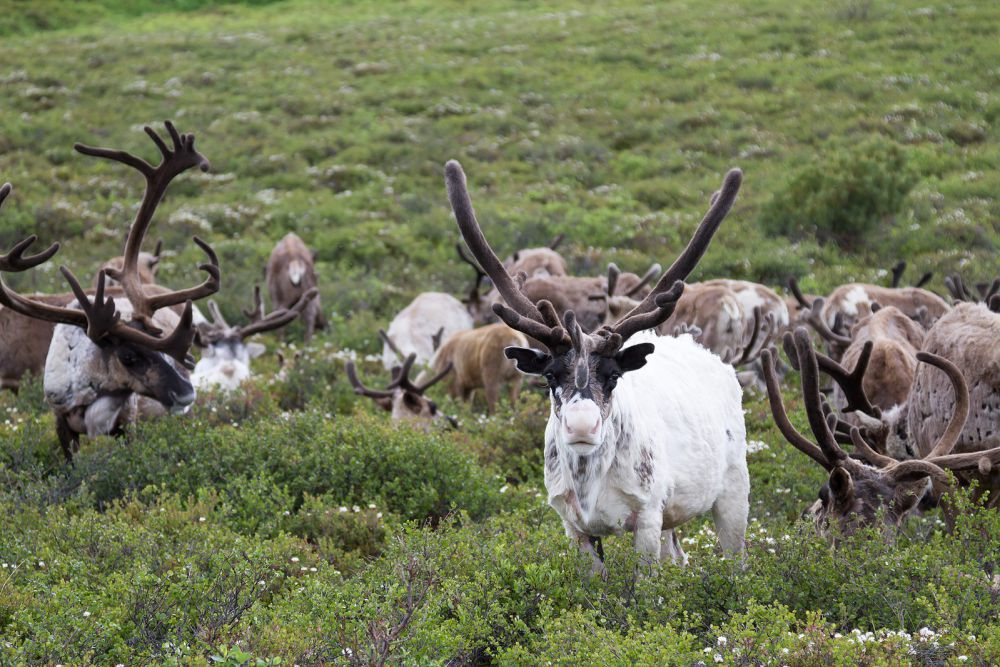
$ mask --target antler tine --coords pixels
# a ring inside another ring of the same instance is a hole
[[[33,268],[49,260],[59,249],[59,243],[54,243],[42,252],[25,258],[23,254],[37,239],[37,235],[31,235],[15,244],[9,252],[0,256],[0,272],[19,272]],[[12,190],[11,183],[4,183],[0,188],[0,208]]]
[[[400,361],[404,360],[405,356],[393,340],[388,335],[385,330],[380,328],[378,334],[381,340],[390,348]]]
[[[934,273],[932,272],[925,272],[914,286],[914,287],[921,288],[925,285],[930,282],[933,277]]]
[[[950,454],[960,437],[968,418],[970,409],[970,400],[968,386],[960,370],[954,363],[938,355],[922,351],[917,353],[918,361],[929,364],[938,368],[946,373],[953,386],[955,395],[955,411],[945,430],[932,449],[923,459],[931,462],[936,458]]]
[[[390,390],[373,390],[368,388],[362,384],[358,377],[355,364],[351,359],[346,362],[346,371],[350,382],[354,388],[355,393],[376,399],[391,398],[395,393]]]
[[[259,284],[255,284],[253,290],[253,305],[251,310],[242,310],[244,316],[248,318],[251,322],[255,322],[264,318],[265,315],[263,303],[261,295],[261,290]]]
[[[650,293],[612,328],[626,340],[638,331],[658,325],[667,319],[669,313],[659,319],[641,317],[660,309],[665,314],[666,302],[660,299],[668,293],[675,293],[676,283],[684,280],[693,270],[706,251],[714,235],[733,206],[742,182],[742,170],[732,169],[727,173],[722,188],[685,248],[666,271],[662,274]],[[682,289],[676,291],[676,298],[680,297]]]
[[[414,387],[409,378],[410,373],[416,360],[416,353],[410,353],[404,361],[398,373],[387,387],[392,388],[400,387],[405,390],[414,390]]]
[[[196,236],[192,239],[208,256],[209,262],[199,264],[198,268],[208,274],[205,280],[198,286],[149,297],[143,297],[148,304],[150,314],[159,309],[187,301],[194,301],[213,294],[219,291],[221,284],[221,276],[217,254],[211,246]]]
[[[892,279],[891,288],[898,288],[902,275],[905,271],[907,264],[905,260],[900,260],[892,269]]]
[[[422,394],[430,387],[439,382],[453,370],[454,366],[452,362],[448,362],[442,371],[423,383],[411,385],[414,392]]]
[[[37,235],[30,235],[14,245],[8,253],[0,256],[0,272],[20,272],[28,270],[46,262],[60,249],[60,243],[54,243],[45,250],[37,254],[25,257],[24,253],[37,239]]]
[[[802,308],[808,310],[812,309],[813,304],[807,300],[801,290],[795,277],[789,277],[788,284],[789,289],[793,296]]]
[[[230,327],[222,315],[217,303],[214,299],[209,299],[207,303],[209,312],[212,319],[212,325],[219,328],[227,329]]]
[[[752,355],[762,328],[762,310],[760,305],[753,307],[753,326],[749,341],[744,347],[736,363],[731,364],[734,366],[740,366],[745,364],[752,360]]]
[[[930,462],[934,465],[954,471],[977,471],[984,475],[988,474],[993,469],[1000,465],[1000,447],[995,447],[990,449],[959,454],[950,454],[934,458],[933,461],[924,460],[923,462]]]
[[[173,178],[196,165],[203,171],[209,170],[209,161],[195,149],[195,138],[193,134],[180,134],[169,120],[164,123],[174,146],[170,149],[156,132],[147,125],[144,129],[160,151],[162,159],[156,167],[136,156],[125,151],[93,147],[78,143],[73,146],[80,153],[123,163],[139,171],[146,178],[146,186],[141,203],[126,240],[122,270],[109,272],[110,276],[119,282],[133,306],[133,319],[146,325],[151,331],[156,330],[151,321],[152,314],[159,308],[180,303],[188,299],[195,299],[218,291],[218,276],[210,273],[210,277],[214,279],[214,290],[197,289],[163,295],[153,298],[147,298],[140,282],[138,271],[138,257],[142,243],[157,207],[167,187]],[[217,273],[217,260],[211,252],[210,257]],[[205,245],[196,239],[196,243],[204,249]]]
[[[432,341],[432,349],[436,352],[440,348],[445,331],[445,327],[441,326],[431,337]]]
[[[811,458],[829,472],[833,467],[821,449],[804,436],[791,424],[782,401],[781,392],[774,363],[774,354],[772,350],[767,349],[762,352],[763,369],[766,387],[770,406],[775,422],[782,434],[788,442]]]
[[[620,268],[613,262],[608,264],[607,288],[606,291],[608,297],[613,296],[621,273]]]
[[[448,196],[458,225],[465,241],[473,255],[493,282],[495,287],[506,302],[506,306],[498,303],[493,304],[494,312],[510,326],[534,338],[553,351],[564,349],[567,341],[564,330],[544,326],[541,313],[514,283],[486,239],[477,220],[467,188],[465,172],[456,160],[450,160],[445,167],[445,174]]]
[[[245,339],[252,335],[278,329],[287,325],[296,319],[310,302],[318,296],[318,289],[314,287],[304,293],[290,308],[274,311],[263,318],[252,322],[246,326],[238,328],[241,339]]]
[[[870,360],[874,345],[873,341],[866,341],[863,346],[853,370],[849,372],[841,365],[826,355],[819,352],[815,352],[820,368],[836,382],[841,387],[847,401],[847,405],[842,412],[859,411],[875,417],[881,417],[879,409],[872,404],[867,396],[863,386],[863,380]]]
[[[820,448],[828,461],[835,465],[847,458],[847,454],[840,448],[827,423],[821,407],[821,396],[819,386],[819,369],[816,355],[812,348],[807,331],[803,327],[798,327],[793,334],[796,352],[798,356],[803,392],[803,398],[810,427],[818,442]]]
[[[548,246],[551,250],[555,251],[562,243],[565,237],[565,234],[561,233],[554,237]]]
[[[988,302],[988,306],[989,310],[995,313],[1000,313],[1000,293],[991,297]]]
[[[872,465],[879,468],[888,468],[893,466],[899,462],[895,459],[876,452],[865,440],[862,436],[859,427],[853,426],[850,430],[850,439],[855,448],[855,453],[859,455]]]
[[[626,296],[631,297],[635,295],[644,287],[654,279],[655,279],[662,269],[661,265],[658,263],[653,263],[635,286],[626,293]]]
[[[833,331],[826,322],[822,314],[825,299],[821,298],[817,298],[812,303],[807,320],[822,338],[835,345],[842,346],[849,346],[853,340],[848,336],[844,336]]]

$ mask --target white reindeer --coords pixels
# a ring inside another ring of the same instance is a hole
[[[542,343],[547,352],[520,346],[505,349],[522,372],[545,376],[551,391],[551,411],[545,434],[545,482],[550,503],[562,517],[567,534],[592,556],[595,570],[604,573],[601,537],[633,531],[636,550],[645,557],[686,561],[674,528],[711,509],[722,548],[729,552],[742,552],[747,524],[749,483],[740,386],[732,368],[685,336],[672,340],[644,332],[668,318],[684,287],[682,280],[693,270],[734,201],[743,175],[733,169],[688,246],[650,292],[624,319],[590,334],[583,333],[572,310],[560,322],[550,301],[531,302],[507,273],[482,233],[468,194],[464,172],[458,162],[450,161],[444,169],[449,197],[459,227],[469,248],[507,303],[492,306],[499,317],[511,327]]]

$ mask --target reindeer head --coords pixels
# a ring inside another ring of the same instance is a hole
[[[589,454],[603,442],[614,389],[622,375],[642,367],[655,346],[648,341],[625,347],[625,343],[637,332],[655,327],[670,316],[684,288],[683,279],[693,270],[734,201],[741,182],[742,173],[735,169],[728,174],[721,191],[687,247],[646,296],[620,322],[604,326],[592,334],[584,333],[570,309],[560,321],[552,304],[547,299],[534,304],[523,293],[524,274],[512,279],[485,238],[478,222],[467,190],[465,174],[457,161],[449,161],[445,168],[448,195],[460,230],[474,258],[492,280],[506,304],[495,303],[492,310],[510,327],[538,341],[546,350],[510,346],[505,351],[506,356],[514,360],[520,372],[544,376],[549,384],[556,435],[559,442],[579,454]]]
[[[0,303],[25,316],[78,327],[100,352],[86,364],[95,375],[87,383],[106,395],[133,392],[154,398],[172,409],[182,409],[194,400],[193,388],[174,363],[193,369],[194,363],[188,352],[194,336],[192,321],[192,301],[217,292],[220,277],[217,257],[211,247],[195,236],[194,241],[207,255],[210,261],[198,267],[209,275],[199,286],[179,291],[144,290],[140,275],[140,248],[157,206],[172,178],[193,167],[208,170],[209,163],[194,147],[194,134],[180,135],[169,121],[165,124],[173,144],[171,148],[149,127],[144,128],[162,155],[162,161],[155,167],[139,157],[124,151],[75,145],[77,152],[123,163],[139,171],[146,178],[146,187],[138,212],[127,236],[121,269],[104,269],[99,274],[92,300],[84,291],[75,276],[64,266],[60,269],[76,297],[78,306],[65,308],[34,301],[13,292],[0,281]],[[24,258],[23,253],[35,238],[29,237],[16,245],[10,253],[0,259],[0,271],[21,271],[47,261],[58,248],[57,244],[35,257]],[[171,334],[167,335],[154,323],[153,316],[159,310],[182,303],[186,306]],[[120,283],[127,300],[105,298],[106,278],[112,278]],[[78,369],[64,368],[61,372],[72,373]]]
[[[250,377],[250,360],[266,351],[263,345],[246,341],[250,336],[283,327],[296,319],[308,303],[318,295],[317,288],[310,288],[290,309],[280,309],[265,315],[259,284],[253,291],[254,307],[243,311],[250,321],[246,326],[230,326],[223,317],[215,301],[209,299],[208,306],[212,321],[198,326],[197,342],[205,348],[194,372],[193,379],[196,385],[209,387],[216,386],[228,391],[235,390],[245,380]]]
[[[617,322],[630,312],[649,291],[649,285],[659,274],[662,268],[659,264],[654,263],[642,277],[629,273],[623,274],[615,263],[609,263],[606,291],[602,293],[589,295],[589,299],[593,301],[604,301],[606,305],[604,324],[611,325]]]
[[[454,368],[450,363],[437,375],[422,383],[416,383],[410,380],[409,376],[416,359],[416,354],[412,353],[406,357],[402,365],[392,369],[393,380],[382,390],[372,390],[362,384],[357,375],[356,367],[353,361],[347,361],[346,368],[348,377],[357,394],[374,399],[379,406],[391,413],[393,420],[413,420],[427,424],[444,416],[454,426],[455,420],[440,413],[435,402],[424,395],[426,390],[443,379]]]
[[[917,353],[919,361],[932,365],[947,373],[955,389],[956,408],[950,423],[932,450],[922,459],[901,461],[876,452],[870,442],[871,434],[840,420],[821,399],[818,374],[821,368],[848,387],[851,410],[863,410],[868,415],[880,415],[864,395],[857,369],[851,373],[813,350],[806,328],[800,327],[785,336],[786,348],[792,362],[801,372],[803,397],[810,428],[817,442],[812,442],[791,425],[783,404],[774,366],[774,355],[769,349],[763,352],[765,377],[771,410],[779,429],[787,440],[829,472],[829,478],[820,491],[819,498],[807,511],[814,519],[821,534],[829,537],[831,525],[837,524],[842,534],[849,534],[863,526],[874,526],[880,514],[889,528],[898,528],[931,487],[931,480],[948,483],[947,470],[987,469],[1000,461],[1000,449],[956,455],[950,453],[957,442],[969,413],[969,392],[960,370],[947,359],[924,352]],[[854,445],[853,455],[848,455],[839,444],[848,442]],[[870,355],[870,346],[866,346],[865,356]],[[864,366],[859,360],[862,376]]]

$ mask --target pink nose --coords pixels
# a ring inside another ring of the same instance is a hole
[[[600,411],[596,404],[591,399],[566,405],[563,409],[563,422],[567,435],[579,437],[591,438],[599,432],[602,421]]]

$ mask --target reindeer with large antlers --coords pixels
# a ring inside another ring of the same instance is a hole
[[[59,439],[68,460],[79,445],[80,434],[92,436],[117,432],[128,418],[139,396],[150,397],[172,412],[184,411],[196,397],[186,372],[195,366],[188,352],[195,334],[192,322],[192,302],[217,292],[220,276],[217,257],[210,246],[195,236],[194,241],[210,259],[199,267],[208,275],[204,283],[176,292],[142,285],[138,269],[141,245],[160,200],[172,179],[194,166],[207,171],[209,163],[194,147],[194,134],[179,134],[170,122],[165,123],[173,144],[169,147],[151,127],[144,128],[163,156],[157,167],[128,152],[75,144],[77,152],[126,164],[143,174],[146,184],[142,201],[126,239],[122,270],[102,270],[93,297],[88,296],[74,275],[65,266],[60,269],[76,297],[76,306],[56,306],[19,295],[0,282],[0,304],[25,316],[57,323],[45,365],[44,387],[46,399],[54,410]],[[53,255],[57,246],[29,259],[22,256],[33,237],[16,245],[13,251],[0,260],[0,271],[22,271],[42,263]],[[113,297],[106,290],[105,275],[119,281],[123,297]],[[169,306],[185,304],[180,318]]]
[[[969,392],[961,370],[944,357],[926,352],[916,354],[919,361],[944,372],[937,380],[949,383],[956,398],[952,406],[940,403],[934,407],[943,421],[943,408],[952,407],[945,426],[929,446],[921,448],[922,458],[901,461],[876,451],[872,431],[848,423],[833,413],[823,400],[819,388],[819,370],[829,373],[849,391],[852,408],[877,417],[880,413],[869,402],[860,379],[865,361],[860,361],[861,374],[849,372],[828,357],[813,350],[807,330],[800,326],[796,331],[785,335],[785,348],[792,364],[800,370],[804,404],[815,443],[795,429],[786,415],[774,366],[774,353],[769,350],[763,353],[765,374],[771,410],[778,428],[789,442],[828,471],[830,480],[821,488],[818,500],[808,509],[821,533],[830,537],[831,524],[837,524],[841,534],[848,534],[864,526],[875,526],[880,515],[889,528],[898,528],[931,489],[931,481],[945,485],[950,481],[946,472],[989,471],[1000,462],[1000,448],[957,454],[952,453],[969,416],[970,406]],[[848,442],[854,445],[852,456],[840,447]]]
[[[255,286],[253,291],[254,305],[252,309],[243,311],[250,323],[243,325],[231,326],[223,317],[215,300],[208,300],[208,308],[213,321],[199,325],[196,340],[204,349],[191,377],[192,381],[197,388],[216,388],[226,391],[234,391],[251,375],[250,360],[261,355],[265,350],[263,345],[246,341],[251,336],[284,327],[296,319],[312,299],[316,298],[318,292],[315,288],[309,289],[290,309],[279,309],[265,315],[259,286]]]
[[[544,376],[550,388],[551,412],[545,435],[545,480],[549,501],[562,518],[567,534],[592,556],[595,571],[604,572],[601,537],[633,531],[636,550],[648,559],[667,558],[683,562],[685,558],[674,528],[711,509],[722,548],[737,553],[743,549],[748,510],[749,479],[745,457],[745,430],[741,402],[742,392],[732,369],[688,338],[661,338],[647,332],[669,317],[683,291],[683,279],[693,270],[734,201],[743,175],[737,170],[730,171],[720,192],[686,248],[643,299],[621,321],[588,334],[583,331],[573,310],[568,310],[560,321],[551,301],[532,302],[504,268],[484,236],[474,212],[460,164],[451,160],[445,167],[448,194],[459,228],[473,255],[493,281],[505,302],[492,305],[494,310],[507,325],[542,343],[544,350],[512,346],[505,351],[523,373]]]
[[[357,394],[374,399],[379,406],[390,412],[393,420],[411,420],[429,427],[432,422],[443,417],[454,426],[456,420],[440,413],[435,402],[425,396],[425,392],[432,386],[440,381],[452,371],[452,364],[448,365],[435,375],[424,381],[411,381],[410,376],[417,355],[410,353],[400,366],[396,366],[392,371],[393,379],[383,390],[368,389],[359,379],[354,361],[347,361],[346,366],[348,377]]]

